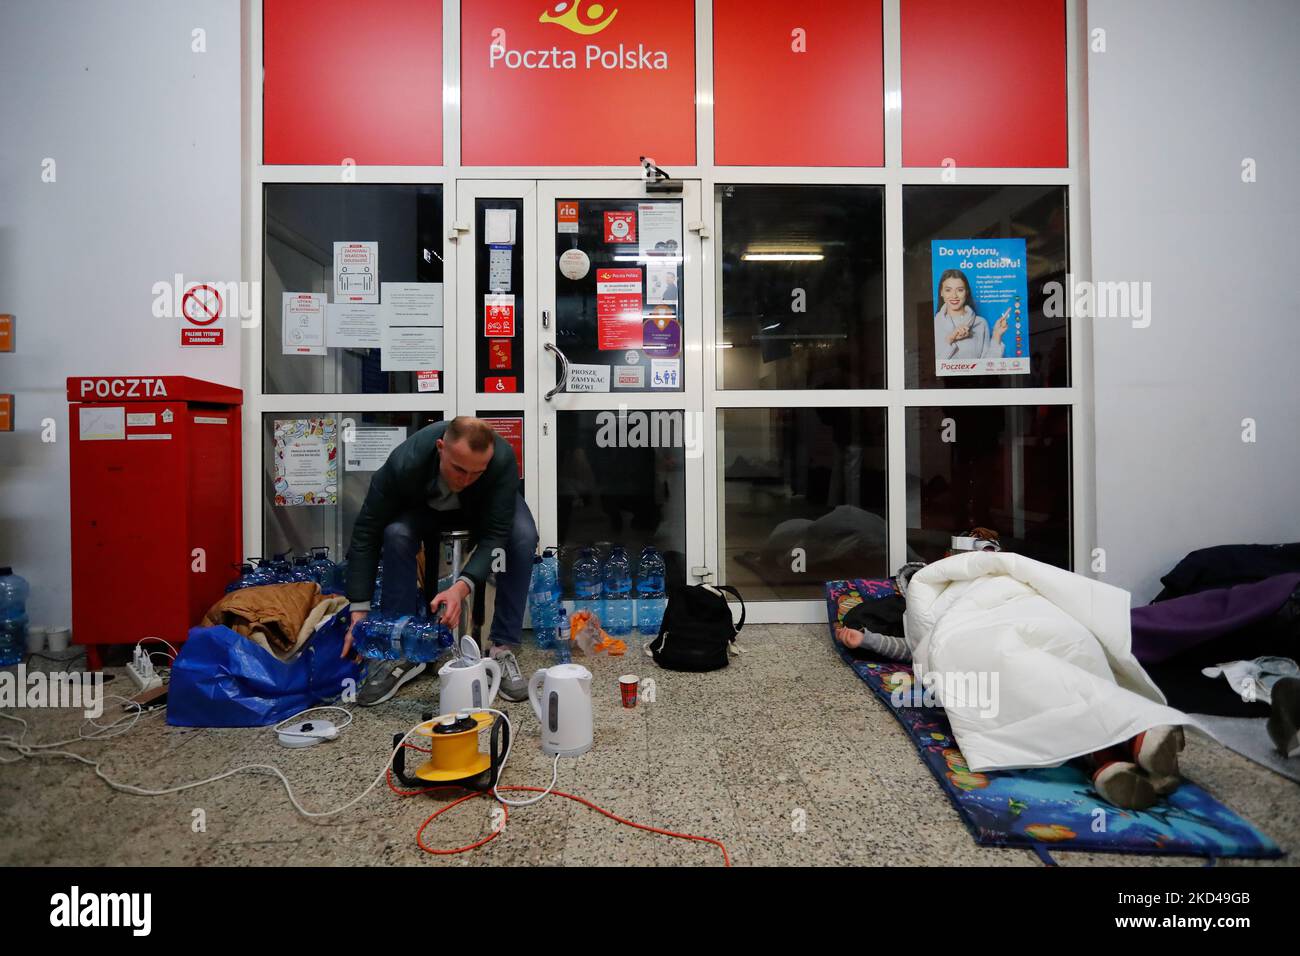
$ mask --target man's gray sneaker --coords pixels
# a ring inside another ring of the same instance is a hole
[[[502,675],[499,690],[500,695],[505,699],[512,702],[519,702],[528,698],[528,682],[523,676],[515,655],[502,645],[493,645],[489,653],[490,657],[498,663],[502,670]]]
[[[426,663],[403,661],[379,661],[373,663],[368,677],[358,692],[357,704],[361,706],[373,706],[384,702],[392,698],[402,686],[414,679],[426,669]]]

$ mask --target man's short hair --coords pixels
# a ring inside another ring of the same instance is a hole
[[[444,435],[444,440],[449,443],[465,440],[472,452],[481,453],[494,447],[495,431],[486,421],[470,416],[457,416],[450,421]]]

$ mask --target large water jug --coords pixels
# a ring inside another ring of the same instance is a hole
[[[239,573],[237,578],[226,586],[225,592],[229,593],[252,585],[251,579],[255,570],[252,564],[245,562],[237,566]]]
[[[290,583],[318,583],[312,570],[309,563],[309,559],[305,556],[298,556],[294,561],[289,576]]]
[[[574,612],[587,611],[604,621],[604,610],[601,598],[601,572],[600,567],[592,548],[583,548],[572,568],[575,598]]]
[[[632,582],[630,563],[625,550],[619,545],[612,549],[602,569],[602,595],[605,607],[605,614],[602,619],[605,631],[615,637],[627,636],[631,632],[633,619]]]
[[[330,560],[328,547],[313,547],[311,551],[310,570],[313,578],[320,586],[323,591],[336,590],[337,568],[334,562]]]
[[[11,567],[0,567],[0,666],[7,666],[21,663],[26,652],[26,645],[28,621],[25,604],[31,590],[27,581],[15,573]]]
[[[657,637],[666,607],[666,567],[662,554],[654,547],[646,547],[641,554],[636,583],[636,616],[637,628],[642,636],[650,638]]]

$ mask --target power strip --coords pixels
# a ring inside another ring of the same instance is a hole
[[[127,672],[142,692],[163,686],[163,679],[155,672],[150,656],[137,645],[132,661],[126,665]]]

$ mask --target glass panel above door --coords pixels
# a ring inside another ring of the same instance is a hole
[[[570,363],[566,392],[610,393],[679,392],[684,391],[682,306],[684,277],[682,202],[680,198],[561,199],[556,202],[555,264],[556,343]]]

